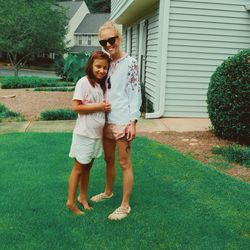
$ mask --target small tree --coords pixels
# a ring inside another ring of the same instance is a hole
[[[0,51],[6,52],[13,67],[16,75],[18,75],[18,70],[25,65],[28,59],[33,55],[44,53],[58,53],[63,51],[65,47],[64,39],[66,32],[67,18],[65,12],[65,10],[55,5],[54,0],[43,0],[45,1],[37,0],[36,1],[30,0],[0,0]]]

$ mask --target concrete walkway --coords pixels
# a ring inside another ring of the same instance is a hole
[[[137,132],[151,132],[174,131],[178,132],[197,131],[203,131],[208,130],[211,125],[209,119],[203,118],[202,119],[196,118],[171,118],[149,119],[145,119],[141,118],[137,126]],[[20,122],[16,122],[0,123],[0,134],[16,132],[72,132],[76,121],[34,121],[32,122],[28,121]]]

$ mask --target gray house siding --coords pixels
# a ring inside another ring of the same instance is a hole
[[[137,25],[134,25],[131,30],[132,36],[132,40],[131,38],[132,43],[131,50],[131,56],[138,60],[138,47],[137,45],[139,41],[138,34],[138,30]]]
[[[250,0],[170,0],[170,13],[165,15],[164,18],[169,18],[168,34],[159,34],[160,19],[159,21],[159,4],[161,0],[156,2],[153,10],[145,16],[133,17],[133,21],[129,27],[122,27],[131,31],[130,40],[123,42],[126,44],[131,43],[130,49],[129,53],[138,60],[138,49],[138,44],[142,45],[136,34],[136,28],[140,21],[145,20],[147,25],[146,44],[146,50],[143,56],[143,65],[141,73],[146,86],[147,98],[153,102],[155,111],[159,108],[160,85],[164,84],[165,88],[164,109],[163,117],[208,117],[206,99],[207,91],[211,76],[215,70],[226,58],[235,54],[242,49],[250,48],[250,12],[246,10],[245,6],[250,4]],[[166,57],[166,81],[161,83],[158,70],[162,55]],[[159,46],[160,42],[167,43],[166,51],[159,51]],[[123,2],[123,8],[125,5],[125,1],[116,1],[117,7]]]
[[[126,50],[126,43],[127,45],[126,36],[126,29],[124,29],[122,31],[122,35],[123,39],[122,42],[121,47],[125,52]]]
[[[158,42],[159,36],[159,12],[158,10],[151,14],[153,15],[146,20],[148,20],[147,27],[147,33],[146,35],[147,39],[146,46],[145,67],[145,77],[144,79],[146,88],[147,98],[154,104],[154,108],[156,109],[158,104],[157,92],[158,84],[159,86],[157,71],[157,65],[158,65],[157,61],[159,60],[158,56],[159,56],[158,46],[159,40]]]
[[[207,117],[207,110],[206,97],[208,85],[212,74],[218,65],[229,56],[238,52],[239,50],[250,47],[250,16],[243,5],[250,1],[230,0],[223,1],[203,0],[196,1],[186,0],[172,0],[170,8],[170,21],[168,47],[168,57],[166,70],[167,78],[166,85],[165,108],[164,116],[169,117]]]

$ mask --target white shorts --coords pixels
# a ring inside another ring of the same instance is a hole
[[[74,158],[80,163],[82,164],[86,164],[90,163],[92,159],[100,157],[102,153],[102,140],[101,138],[97,138],[95,139],[76,134],[73,134],[72,142],[70,151],[69,156],[69,157]]]

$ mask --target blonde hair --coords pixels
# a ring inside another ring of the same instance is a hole
[[[105,29],[114,29],[117,33],[117,34],[121,39],[122,37],[121,33],[116,23],[110,20],[104,23],[104,24],[100,26],[99,31],[99,36],[101,32]]]

